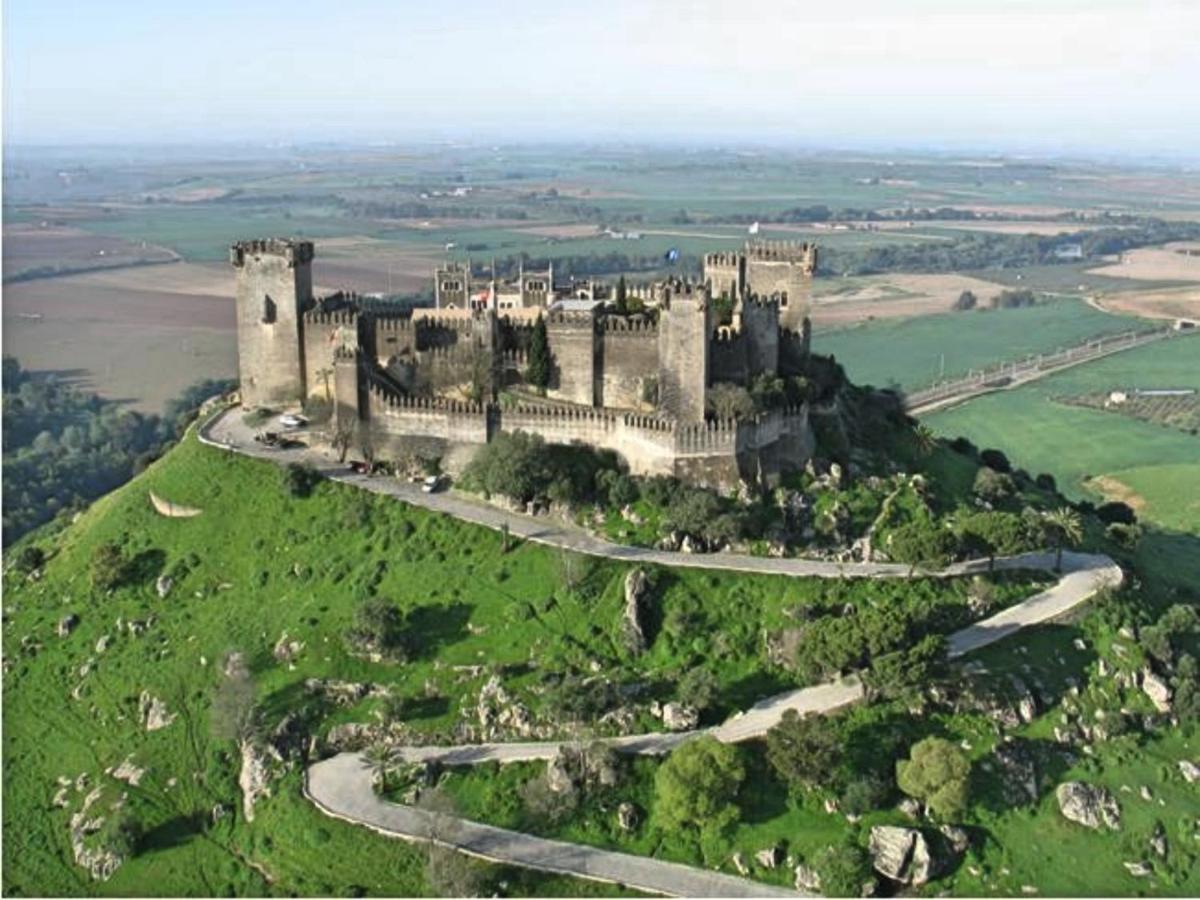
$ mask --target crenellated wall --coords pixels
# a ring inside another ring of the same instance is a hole
[[[658,360],[658,330],[655,324],[644,320],[628,320],[618,317],[605,317],[601,326],[598,369],[601,373],[598,402],[604,407],[640,410],[649,406],[643,399],[649,380],[657,378]]]
[[[360,322],[357,314],[349,311],[326,313],[313,310],[303,314],[303,337],[306,395],[332,399],[332,378],[335,353],[339,348],[352,349],[358,346]]]
[[[595,316],[590,313],[552,313],[546,317],[547,336],[553,362],[553,369],[548,396],[587,406],[597,405],[596,353],[597,333]]]

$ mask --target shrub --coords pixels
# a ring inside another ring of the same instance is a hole
[[[16,554],[14,565],[17,571],[27,574],[39,569],[45,564],[45,553],[41,548],[31,544],[27,544]]]
[[[389,601],[381,598],[371,598],[360,604],[354,615],[354,624],[345,632],[345,641],[353,653],[377,653],[394,661],[403,661],[408,658],[409,642],[405,620],[396,606]]]
[[[719,686],[716,678],[706,667],[696,666],[691,669],[681,678],[678,686],[677,695],[681,702],[702,712],[711,707],[718,697]]]
[[[322,476],[311,464],[293,463],[288,464],[283,474],[284,484],[290,496],[298,498],[305,498],[310,496],[316,485],[321,481]]]
[[[857,778],[848,784],[841,796],[840,806],[843,812],[850,815],[862,816],[882,807],[888,802],[893,786],[891,781],[878,775],[860,774]]]
[[[980,454],[980,460],[982,464],[998,472],[1005,473],[1011,472],[1011,465],[1007,457],[1002,451],[995,449],[984,449]]]
[[[960,455],[971,457],[975,457],[977,453],[976,447],[970,440],[963,436],[960,436],[953,439],[950,443],[950,448]]]
[[[1137,519],[1135,512],[1129,505],[1118,501],[1112,501],[1103,504],[1096,508],[1095,513],[1098,518],[1106,524],[1113,524],[1132,525],[1136,523]]]
[[[1112,523],[1105,529],[1105,534],[1108,539],[1128,550],[1134,550],[1142,537],[1142,530],[1140,526],[1133,524]]]
[[[942,569],[957,551],[957,541],[952,532],[934,523],[918,521],[903,525],[893,530],[889,536],[888,553],[895,561],[911,564],[910,575],[918,566],[928,569]]]
[[[873,880],[872,865],[868,854],[850,835],[846,835],[840,844],[827,846],[813,857],[813,867],[820,878],[822,895],[834,897],[857,897],[863,894],[865,885]]]
[[[113,590],[123,584],[128,573],[128,564],[120,548],[115,543],[105,542],[95,548],[90,559],[89,573],[92,586],[101,591]]]
[[[988,466],[983,466],[977,471],[973,485],[973,492],[982,499],[990,503],[999,503],[1014,495],[1016,488],[1015,484],[1011,476]]]
[[[913,746],[908,760],[896,762],[897,782],[902,791],[924,803],[934,816],[945,821],[953,820],[966,810],[970,772],[970,761],[958,746],[943,738],[927,737]]]
[[[1056,481],[1053,475],[1046,473],[1039,473],[1035,479],[1035,484],[1042,489],[1054,493],[1057,489]]]

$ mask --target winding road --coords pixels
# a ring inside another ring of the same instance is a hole
[[[431,841],[494,862],[602,881],[657,894],[705,897],[799,896],[798,892],[691,866],[552,840],[385,801],[374,793],[371,774],[358,753],[343,753],[309,766],[304,794],[325,814],[406,840]],[[206,421],[197,432],[202,443],[279,463],[310,462],[329,478],[495,529],[507,527],[513,535],[551,546],[627,562],[720,569],[801,577],[907,577],[907,565],[883,563],[840,563],[817,560],[763,558],[731,553],[696,555],[618,545],[566,526],[503,510],[449,493],[424,494],[418,487],[391,478],[362,476],[332,464],[328,456],[310,449],[270,450],[256,443],[237,410],[225,410]],[[948,636],[948,655],[956,658],[1026,628],[1060,618],[1106,587],[1119,585],[1124,578],[1120,568],[1108,556],[1064,552],[1061,576],[1053,586],[989,618]],[[665,754],[681,743],[706,733],[727,744],[759,738],[789,710],[820,715],[856,702],[865,696],[860,680],[850,677],[769,697],[713,728],[674,734],[655,733],[606,739],[617,751],[630,754]],[[515,742],[452,746],[412,746],[399,750],[406,762],[435,761],[448,765],[551,759],[563,742]],[[1036,553],[996,560],[996,568],[1054,571],[1054,554]],[[946,577],[987,571],[987,560],[955,564],[927,575]]]

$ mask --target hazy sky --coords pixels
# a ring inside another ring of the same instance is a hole
[[[799,145],[930,146],[1200,155],[1200,0],[697,0],[691,3],[662,0],[532,0],[384,2],[380,0],[237,0],[5,0],[4,7],[4,128],[8,143],[79,142],[386,140],[475,137],[487,140],[597,138],[785,142]]]

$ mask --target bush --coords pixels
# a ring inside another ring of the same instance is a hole
[[[973,486],[973,492],[982,499],[990,503],[999,503],[1014,495],[1016,486],[1011,476],[988,466],[984,466],[977,471]]]
[[[715,702],[718,696],[719,686],[716,677],[706,668],[699,665],[689,670],[680,680],[677,691],[679,701],[702,712],[710,708]]]
[[[89,572],[91,583],[94,588],[101,591],[113,590],[123,584],[128,573],[128,564],[120,548],[115,543],[105,542],[95,548],[90,559]]]
[[[1035,479],[1035,484],[1040,488],[1046,491],[1052,492],[1056,492],[1057,488],[1056,481],[1053,475],[1046,473],[1039,473]]]
[[[1140,526],[1133,524],[1112,523],[1105,529],[1105,534],[1108,539],[1125,549],[1132,550],[1136,548],[1142,536],[1142,530]]]
[[[868,853],[848,834],[840,844],[827,846],[813,857],[813,868],[820,878],[822,895],[834,897],[857,897],[863,894],[865,884],[873,881],[872,865]]]
[[[1005,473],[1011,473],[1011,465],[1007,457],[1002,451],[995,449],[984,449],[980,454],[980,460],[982,464],[998,472]]]
[[[840,800],[841,811],[849,815],[862,816],[881,808],[888,803],[893,785],[891,781],[877,775],[861,774],[843,790]]]
[[[973,443],[965,437],[961,436],[955,438],[949,443],[952,450],[961,455],[974,458],[977,454],[977,449]]]
[[[1118,501],[1112,501],[1103,504],[1096,508],[1095,513],[1098,518],[1106,524],[1113,524],[1132,525],[1136,523],[1137,519],[1135,512],[1129,505]]]
[[[918,566],[933,570],[944,568],[957,551],[957,541],[953,533],[937,524],[918,521],[902,525],[891,532],[887,547],[888,553],[895,561],[911,564],[910,575]]]
[[[970,761],[958,746],[942,738],[928,737],[913,746],[909,759],[896,762],[897,782],[902,791],[925,804],[930,812],[937,818],[946,821],[954,820],[966,810],[970,772]]]
[[[14,566],[20,573],[29,574],[41,568],[45,561],[45,553],[41,548],[27,543],[17,554],[14,561]]]
[[[322,476],[312,465],[292,462],[288,464],[283,474],[284,484],[290,496],[297,498],[306,498],[311,495],[316,485],[322,480]]]
[[[403,661],[407,659],[410,648],[405,619],[394,604],[382,598],[372,598],[360,604],[355,612],[353,625],[345,632],[345,641],[352,652],[360,653],[379,654],[393,661]]]

